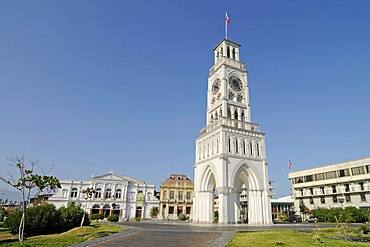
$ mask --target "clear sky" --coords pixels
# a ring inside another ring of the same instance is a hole
[[[369,142],[370,138],[370,0],[346,1],[341,0],[315,1],[277,0],[255,1],[214,1],[208,0],[166,1],[30,1],[2,0],[0,6],[0,172],[14,171],[8,164],[7,157],[25,155],[28,159],[39,160],[39,167],[47,168],[54,161],[57,165],[51,173],[62,180],[87,180],[93,175],[100,175],[112,171],[119,175],[127,175],[158,186],[171,173],[181,173],[192,177],[195,158],[195,141],[205,124],[207,79],[209,69],[213,64],[213,49],[224,37],[224,16],[227,11],[231,21],[228,38],[241,44],[240,59],[246,63],[249,75],[252,121],[259,124],[266,137],[266,146],[270,180],[276,181],[277,196],[290,195],[290,183],[287,177],[289,158],[293,163],[293,171],[370,156]]]

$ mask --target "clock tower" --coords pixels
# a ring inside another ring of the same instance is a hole
[[[246,221],[250,224],[271,224],[271,206],[268,176],[268,167],[265,150],[264,133],[260,132],[258,124],[252,123],[251,118],[249,95],[248,74],[245,64],[239,61],[239,53],[240,45],[228,39],[223,39],[214,50],[214,64],[210,69],[208,80],[206,120],[206,127],[200,130],[200,135],[196,140],[196,151],[194,187],[194,206],[193,221],[201,223],[212,223],[214,219],[215,206],[215,200],[218,200],[219,224],[236,223]]]

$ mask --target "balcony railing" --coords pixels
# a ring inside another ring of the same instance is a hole
[[[221,126],[231,127],[246,130],[255,131],[259,131],[259,125],[254,123],[242,121],[234,119],[226,118],[221,118],[213,122],[206,127],[200,130],[200,134],[201,136],[210,132],[216,129]]]

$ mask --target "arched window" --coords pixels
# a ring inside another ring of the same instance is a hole
[[[105,194],[105,198],[111,198],[112,194],[112,189],[111,188],[107,188]]]
[[[95,191],[95,198],[101,198],[101,188],[97,188]]]
[[[238,141],[236,138],[235,144],[236,148],[235,146],[236,150],[236,153],[239,153]]]
[[[233,48],[232,53],[232,58],[235,59],[236,58],[235,54],[236,56],[235,49],[236,48]]]
[[[246,149],[247,149],[246,145],[246,141],[244,139],[243,141],[243,154],[246,154]]]
[[[207,157],[209,157],[209,152],[210,150],[209,143],[207,143]]]
[[[250,145],[250,155],[253,156],[253,144],[251,140]]]
[[[227,50],[227,57],[230,58],[230,47],[228,45]]]
[[[71,192],[70,197],[75,198],[77,197],[78,189],[76,188],[72,188]]]
[[[257,150],[257,156],[260,157],[260,145],[261,144],[257,143],[257,148],[256,146]]]
[[[151,200],[152,196],[152,194],[153,193],[149,192],[147,194],[147,200]]]
[[[230,152],[231,154],[231,138],[229,138],[228,143],[229,154]]]
[[[115,193],[115,198],[120,199],[122,194],[122,190],[121,189],[117,189]]]
[[[219,141],[217,138],[216,145],[216,152],[219,153]]]
[[[211,154],[214,155],[214,143],[212,140],[211,145]]]

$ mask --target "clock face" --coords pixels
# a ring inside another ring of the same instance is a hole
[[[229,84],[231,88],[235,91],[241,91],[243,87],[243,84],[241,80],[236,76],[231,76],[229,79]]]
[[[220,79],[216,79],[213,83],[212,88],[212,93],[215,94],[219,91],[220,85]]]

